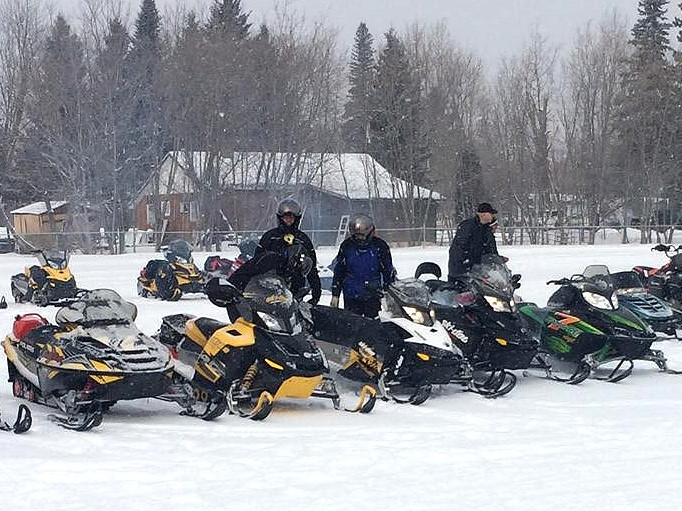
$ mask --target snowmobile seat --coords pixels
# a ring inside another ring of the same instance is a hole
[[[50,323],[40,315],[35,313],[31,313],[16,317],[13,327],[13,335],[18,340],[23,340],[29,332],[38,327],[44,326]]]
[[[146,265],[143,271],[144,277],[150,280],[154,278],[160,265],[167,264],[167,261],[163,260],[150,260]]]
[[[207,340],[218,330],[223,327],[228,326],[228,323],[223,322],[210,318],[201,317],[194,320],[194,323],[196,327],[202,334]]]

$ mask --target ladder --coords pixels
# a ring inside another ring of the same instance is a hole
[[[350,215],[342,215],[340,219],[335,246],[339,246],[343,241],[345,239],[348,227],[349,219]]]

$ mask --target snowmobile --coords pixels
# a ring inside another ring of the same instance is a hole
[[[304,323],[304,312],[282,278],[272,272],[252,278],[241,293],[224,279],[219,280],[232,289],[234,300],[233,323],[228,323],[209,318],[180,314],[164,317],[158,335],[159,340],[170,347],[176,359],[176,369],[199,393],[225,391],[230,412],[253,420],[264,420],[271,412],[274,401],[286,398],[300,398],[317,397],[331,399],[336,409],[340,407],[340,398],[333,380],[325,375],[329,370],[328,362],[309,334]],[[357,407],[349,411],[370,412],[374,406],[376,392],[371,386],[364,386]]]
[[[668,371],[665,358],[661,351],[649,349],[656,338],[653,329],[624,307],[620,307],[612,280],[609,275],[588,275],[578,274],[571,277],[548,281],[561,287],[549,298],[546,309],[529,303],[520,305],[520,310],[529,330],[533,331],[540,341],[540,352],[534,366],[544,370],[550,378],[575,384],[591,376],[611,382],[619,382],[631,374],[635,359],[653,361],[661,370]],[[564,377],[556,372],[563,365],[570,375]],[[606,376],[600,375],[603,369],[607,370]]]
[[[69,429],[84,431],[99,425],[106,410],[117,401],[153,397],[176,402],[185,408],[183,414],[197,416],[209,420],[218,416],[225,410],[224,396],[212,396],[211,399],[194,396],[192,389],[176,382],[169,350],[161,343],[143,334],[133,323],[137,312],[135,305],[125,301],[115,292],[106,288],[83,292],[68,305],[57,310],[55,326],[38,314],[26,314],[15,319],[12,333],[4,339],[3,346],[8,362],[8,372],[15,397],[59,408],[64,415],[51,414],[49,418],[60,425]]]
[[[636,266],[632,269],[639,274],[640,274],[648,292],[664,300],[677,309],[682,310],[682,245],[676,247],[671,245],[658,244],[650,250],[655,251],[664,252],[669,259],[669,262],[659,268],[655,268],[647,266]]]
[[[437,278],[425,281],[431,293],[431,306],[436,318],[443,324],[453,342],[457,345],[474,369],[478,382],[483,375],[482,388],[500,395],[512,390],[516,382],[516,377],[510,370],[527,369],[538,352],[538,343],[528,331],[518,313],[513,291],[519,287],[520,275],[513,275],[506,265],[506,259],[498,255],[485,255],[481,264],[474,266],[470,273],[453,282],[440,281],[441,269],[436,263],[420,263],[415,272],[415,278],[430,274]]]
[[[11,425],[2,420],[2,414],[0,410],[0,431],[11,431],[18,435],[29,430],[32,424],[32,416],[29,408],[25,404],[20,404],[15,422]]]
[[[682,312],[675,309],[662,299],[648,292],[645,287],[640,274],[633,270],[614,273],[610,273],[608,267],[603,265],[591,265],[584,270],[583,275],[593,275],[600,274],[609,275],[614,285],[620,306],[628,309],[640,319],[651,326],[659,339],[670,339],[675,338],[682,339]]]
[[[66,299],[74,298],[78,291],[75,279],[68,266],[69,256],[68,251],[46,251],[38,250],[33,252],[36,256],[40,264],[26,267],[24,273],[16,274],[11,277],[11,291],[16,303],[31,302],[40,306],[57,305]]]
[[[429,304],[429,290],[423,282],[415,279],[404,279],[395,282],[388,287],[386,294],[386,311],[380,314],[381,320],[375,320],[359,316],[350,312],[323,306],[312,307],[314,334],[331,360],[340,365],[339,374],[353,380],[377,383],[382,398],[419,405],[430,397],[433,385],[458,384],[487,397],[496,397],[507,391],[496,383],[489,387],[480,386],[474,379],[473,370],[439,321],[435,320]]]
[[[246,240],[239,243],[239,255],[233,260],[222,258],[218,255],[208,256],[204,264],[204,271],[208,278],[217,277],[221,277],[228,278],[247,261],[253,258],[258,244],[252,240]]]
[[[177,301],[185,293],[203,293],[204,275],[193,262],[191,245],[186,240],[174,240],[164,251],[165,260],[150,260],[141,271],[138,280],[138,295],[145,297],[155,297],[170,301]]]

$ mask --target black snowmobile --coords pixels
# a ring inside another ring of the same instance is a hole
[[[498,255],[486,255],[480,265],[475,265],[469,273],[452,282],[440,281],[441,269],[437,264],[428,262],[418,265],[415,277],[431,274],[437,278],[425,281],[431,292],[431,306],[437,319],[443,324],[451,339],[459,348],[472,366],[481,387],[498,395],[509,392],[515,386],[516,377],[510,370],[527,369],[538,352],[538,343],[526,328],[518,312],[514,297],[514,290],[519,287],[520,275],[513,275],[506,265],[506,259]]]
[[[145,297],[155,297],[170,301],[179,300],[184,293],[203,293],[204,275],[193,262],[191,245],[186,240],[173,240],[164,251],[165,260],[150,260],[141,271],[138,280],[138,295]]]
[[[69,256],[68,251],[46,251],[38,250],[33,252],[36,256],[40,264],[26,267],[24,273],[16,274],[11,277],[11,291],[16,303],[30,302],[40,306],[57,305],[67,299],[75,297],[78,292],[75,279],[68,266]]]
[[[176,369],[195,389],[197,393],[226,391],[230,412],[254,420],[263,420],[272,410],[273,402],[283,398],[299,398],[318,397],[331,399],[336,409],[340,407],[340,398],[333,380],[325,375],[329,370],[327,360],[308,332],[303,311],[282,278],[273,273],[252,277],[242,294],[225,280],[223,285],[229,287],[234,298],[234,322],[228,323],[208,318],[179,314],[164,318],[157,338],[171,348],[176,358]],[[365,386],[356,407],[350,411],[369,412],[374,406],[376,391],[371,387]]]
[[[658,244],[650,250],[654,251],[663,252],[669,258],[669,262],[659,268],[655,268],[647,266],[635,266],[634,271],[641,275],[643,281],[648,291],[652,294],[664,300],[674,307],[682,311],[682,245],[676,247],[671,245]]]
[[[339,374],[357,381],[377,382],[383,398],[392,398],[397,401],[418,404],[423,402],[430,396],[433,385],[457,384],[486,397],[496,397],[509,392],[514,383],[503,378],[482,382],[475,379],[472,367],[431,310],[430,295],[427,285],[418,279],[403,279],[395,282],[389,286],[386,296],[386,310],[380,321],[362,317],[350,312],[322,306],[312,307],[314,335],[323,341],[321,345],[331,360],[340,365]]]
[[[619,305],[628,309],[640,319],[651,326],[659,339],[670,339],[675,338],[682,339],[682,312],[675,309],[663,299],[648,292],[640,275],[634,270],[610,273],[608,267],[603,265],[591,265],[583,273],[584,275],[601,273],[610,276],[616,290]]]
[[[630,375],[634,366],[633,359],[654,361],[661,370],[668,371],[666,360],[662,352],[650,348],[657,337],[651,327],[643,322],[627,309],[620,307],[613,283],[609,275],[579,275],[547,282],[561,286],[550,298],[545,309],[532,304],[522,304],[520,310],[528,327],[540,339],[541,352],[536,359],[540,368],[546,371],[549,377],[570,383],[579,383],[592,375],[599,379],[614,382],[620,381]],[[557,371],[563,364],[569,376],[559,376]],[[607,371],[606,375],[600,376],[600,368]]]
[[[55,326],[38,314],[29,314],[16,317],[12,334],[5,338],[3,345],[8,362],[9,376],[15,396],[43,404],[58,407],[65,415],[51,415],[50,419],[67,428],[84,431],[100,424],[105,411],[117,401],[151,397],[178,402],[185,409],[184,414],[197,416],[209,420],[220,415],[226,408],[224,396],[217,396],[213,399],[196,399],[191,388],[175,383],[172,360],[168,349],[161,343],[143,334],[133,323],[137,312],[135,305],[124,301],[116,292],[106,289],[97,289],[82,293],[68,305],[57,310]]]

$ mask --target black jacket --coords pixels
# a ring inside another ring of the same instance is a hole
[[[476,216],[465,220],[460,223],[457,229],[455,237],[450,247],[449,252],[448,270],[450,279],[456,275],[460,275],[468,272],[474,264],[481,264],[481,259],[484,254],[497,254],[497,248],[493,233],[489,226],[480,222],[478,216]]]
[[[273,252],[279,255],[285,260],[287,248],[294,244],[300,244],[305,248],[309,256],[313,262],[313,266],[307,277],[311,292],[311,302],[315,304],[319,301],[321,294],[321,284],[317,268],[317,262],[315,250],[311,241],[307,235],[299,229],[293,226],[289,227],[281,225],[266,232],[261,238],[255,252],[254,259],[266,252]],[[301,275],[294,277],[291,283],[292,291],[300,289],[305,286],[305,278]]]

